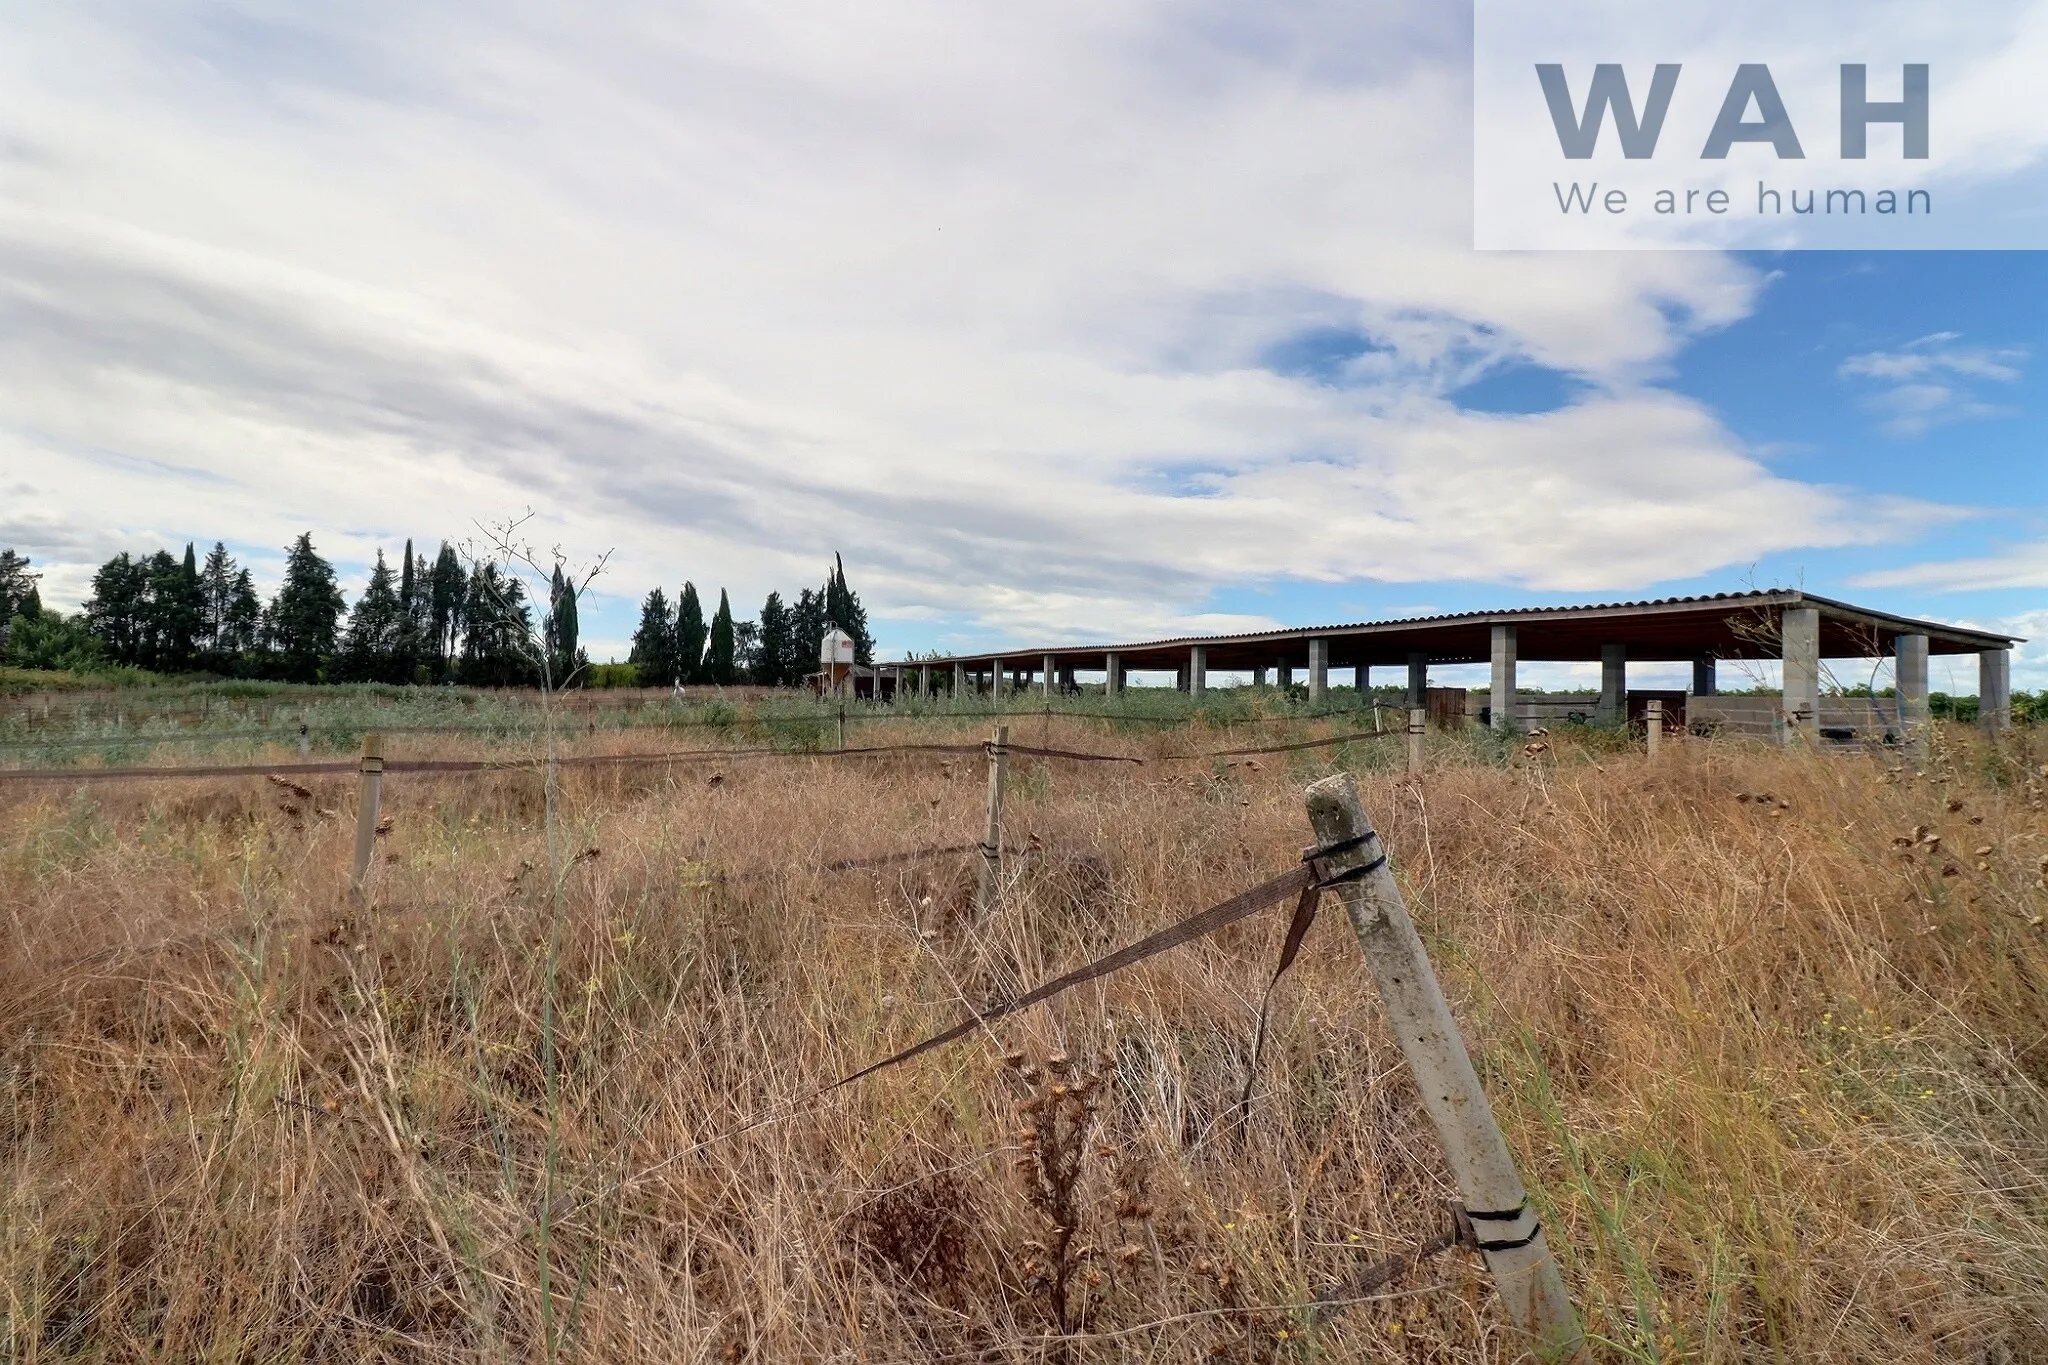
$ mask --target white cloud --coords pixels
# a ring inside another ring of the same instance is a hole
[[[1885,417],[1884,429],[1901,436],[1920,435],[1937,423],[2009,415],[2014,409],[1976,398],[1966,381],[1975,380],[2009,383],[2020,379],[2027,353],[2023,348],[1956,347],[1961,334],[1943,330],[1918,339],[1897,350],[1870,352],[1848,357],[1837,369],[1843,379],[1875,381],[1890,386],[1864,398],[1865,409]]]
[[[1760,278],[1740,262],[1707,254],[1533,257],[1470,253],[1463,23],[1445,7],[1310,4],[1253,10],[1212,4],[587,5],[546,17],[497,6],[45,6],[16,17],[0,75],[0,481],[29,488],[0,507],[0,525],[72,592],[110,547],[223,537],[264,548],[310,526],[328,552],[357,563],[403,536],[460,535],[474,517],[537,506],[544,540],[619,550],[608,583],[624,596],[687,576],[729,584],[737,606],[817,578],[831,548],[846,550],[876,617],[951,621],[955,632],[1125,635],[1214,626],[1194,613],[1214,586],[1266,579],[1468,578],[1571,591],[1639,587],[1784,549],[1898,537],[1949,513],[1777,477],[1700,405],[1649,386],[1690,336],[1744,315]],[[1509,358],[1563,369],[1591,386],[1578,407],[1522,419],[1462,413],[1443,396],[1484,366]],[[1365,337],[1341,384],[1274,372],[1267,356],[1318,332]]]
[[[2038,541],[2011,548],[2001,553],[1955,560],[1930,562],[1861,574],[1849,580],[1853,587],[1907,587],[1951,592],[2035,588],[2048,588],[2048,541]]]

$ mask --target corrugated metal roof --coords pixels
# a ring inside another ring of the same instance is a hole
[[[1918,627],[1949,638],[1983,641],[1986,647],[2010,646],[2021,641],[2015,637],[1901,616],[1792,589],[1770,589],[1604,603],[1522,607],[1281,628],[1268,631],[1172,637],[1132,643],[1085,643],[976,651],[932,659],[895,661],[904,664],[1005,659],[1074,653],[1133,653],[1190,646],[1314,637],[1402,627],[1481,623],[1507,618],[1542,616],[1571,616],[1724,603],[1779,605],[1802,602],[1901,627]]]

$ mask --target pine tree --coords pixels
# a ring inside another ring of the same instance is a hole
[[[665,594],[659,586],[651,591],[643,602],[640,622],[633,635],[629,662],[635,666],[637,682],[644,687],[669,687],[677,680],[674,620],[671,616]]]
[[[678,678],[685,683],[695,683],[708,680],[706,653],[707,631],[699,598],[693,582],[686,581],[679,599],[675,635],[675,664]]]
[[[437,673],[445,674],[457,655],[459,640],[464,628],[468,581],[453,547],[443,540],[433,566],[430,589],[430,625],[434,651],[437,657]]]
[[[397,595],[400,613],[398,654],[403,664],[401,681],[411,682],[423,647],[422,633],[418,628],[420,617],[418,600],[421,584],[415,575],[415,565],[412,541],[408,536],[402,554]]]
[[[142,603],[140,608],[142,641],[139,652],[140,666],[154,670],[166,670],[177,666],[173,645],[173,614],[178,596],[176,580],[179,572],[179,562],[166,550],[160,550],[139,561],[143,575]]]
[[[377,566],[348,614],[348,630],[342,634],[342,645],[331,670],[336,681],[402,681],[408,671],[400,653],[406,614],[400,606],[382,551],[377,551]]]
[[[460,678],[468,686],[526,686],[538,681],[531,618],[520,579],[502,571],[496,563],[480,562],[470,576],[464,595],[464,620]]]
[[[401,682],[409,673],[401,653],[402,644],[403,610],[390,572],[380,548],[367,585],[350,612],[347,629],[331,671],[338,681]]]
[[[92,597],[83,605],[87,626],[111,661],[119,666],[141,667],[150,642],[148,636],[147,563],[135,561],[128,552],[121,552],[103,565],[94,575]]]
[[[90,632],[84,614],[66,617],[58,612],[39,608],[39,596],[31,584],[29,601],[38,604],[33,615],[19,602],[6,632],[4,650],[0,650],[0,659],[14,667],[84,672],[96,669],[108,661],[99,639]]]
[[[191,668],[196,661],[204,613],[202,592],[193,544],[188,542],[181,562],[163,551],[151,558],[151,605],[156,639],[152,666],[163,671],[180,671]]]
[[[287,681],[318,682],[324,663],[335,653],[339,623],[344,603],[331,565],[315,551],[309,533],[302,534],[288,550],[284,578],[269,610],[269,626],[277,671]]]
[[[432,568],[424,554],[413,557],[414,592],[408,615],[409,653],[416,681],[430,681],[440,673],[442,655],[432,623]]]
[[[735,674],[735,642],[734,624],[726,592],[721,588],[720,603],[709,629],[709,642],[706,655],[706,672],[711,683],[721,686],[729,685],[737,681]]]
[[[783,665],[784,676],[794,686],[820,668],[820,654],[823,638],[828,627],[824,595],[807,588],[801,590],[791,614],[790,648]]]
[[[733,677],[735,682],[755,681],[759,663],[760,628],[757,621],[749,619],[735,619],[733,623]]]
[[[752,672],[755,683],[771,687],[788,686],[800,681],[800,677],[791,677],[786,670],[790,661],[792,621],[790,611],[784,605],[778,592],[770,591],[759,615],[758,644]]]
[[[263,642],[262,622],[263,610],[249,569],[243,566],[236,573],[224,622],[223,651],[229,655],[238,658],[254,654]]]
[[[0,629],[15,615],[31,616],[25,608],[31,596],[36,594],[36,585],[41,575],[29,572],[30,559],[17,553],[11,547],[0,550]]]
[[[579,653],[577,641],[578,629],[576,592],[571,581],[565,578],[558,563],[553,569],[550,586],[550,604],[544,627],[547,644],[551,685],[559,689],[576,683]]]
[[[218,541],[210,551],[199,573],[201,611],[198,635],[198,649],[210,666],[220,669],[226,652],[225,639],[235,580],[235,563],[222,542]]]

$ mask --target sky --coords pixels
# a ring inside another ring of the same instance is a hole
[[[75,607],[110,554],[219,540],[273,582],[290,538],[309,530],[353,592],[377,551],[464,541],[531,511],[521,535],[584,566],[608,557],[580,614],[593,657],[623,656],[642,595],[689,580],[750,616],[767,592],[818,584],[837,550],[884,650],[952,651],[1792,585],[1874,607],[2024,635],[2014,685],[2048,687],[2048,475],[2040,458],[2048,262],[2028,253],[1479,253],[1471,249],[1470,11],[1455,5],[1303,3],[626,3],[40,4],[0,0],[0,541],[34,558],[52,605]]]

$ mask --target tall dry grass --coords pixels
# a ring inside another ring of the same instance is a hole
[[[371,908],[345,901],[352,783],[330,779],[307,799],[247,781],[10,793],[0,811],[0,1315],[7,1359],[1150,1360],[1495,1360],[1514,1356],[1482,1272],[1455,1253],[1317,1328],[1299,1306],[1435,1227],[1450,1189],[1340,915],[1328,913],[1276,998],[1273,1035],[1248,1127],[1230,1122],[1280,919],[1255,920],[815,1103],[796,1102],[820,1084],[1014,989],[1290,866],[1308,836],[1299,791],[1334,759],[1313,753],[1236,765],[1016,766],[1011,831],[1036,836],[992,922],[976,925],[963,863],[824,875],[822,859],[976,838],[984,771],[978,759],[794,760],[564,774],[552,873],[536,776],[391,777]],[[2048,1357],[2048,981],[2039,756],[1952,734],[1924,775],[1871,758],[1675,744],[1655,768],[1598,740],[1500,756],[1480,741],[1418,785],[1374,768],[1394,755],[1362,745],[1352,762],[1602,1356],[1650,1360],[2034,1360]],[[1052,720],[1026,741],[1167,752],[1187,735],[1117,739]]]

